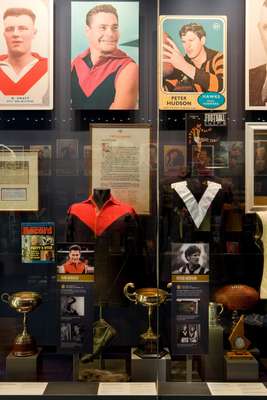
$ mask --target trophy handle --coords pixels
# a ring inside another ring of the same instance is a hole
[[[9,301],[11,296],[7,293],[2,293],[1,296],[1,300],[6,303],[9,304]]]
[[[135,288],[135,284],[130,282],[125,285],[123,290],[124,294],[130,301],[135,302],[136,302],[136,292],[130,293],[128,290],[128,288],[130,288],[134,290]]]
[[[224,305],[221,303],[217,303],[217,306],[220,307],[220,312],[219,310],[218,316],[219,316],[223,313],[224,309]]]

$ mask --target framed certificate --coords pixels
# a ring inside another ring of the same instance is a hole
[[[91,124],[92,144],[92,188],[110,188],[115,196],[120,200],[131,205],[135,209],[138,214],[150,214],[150,135],[151,129],[150,125],[142,124],[111,124]]]
[[[246,212],[265,211],[267,210],[267,125],[264,123],[247,123],[246,126],[246,151],[245,149],[246,187],[245,193],[246,201]]]
[[[0,152],[0,211],[38,211],[38,152]]]

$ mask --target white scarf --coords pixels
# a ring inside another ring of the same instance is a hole
[[[207,183],[207,187],[200,200],[198,204],[194,196],[187,186],[187,181],[182,181],[171,184],[172,189],[174,189],[184,202],[197,228],[199,228],[213,200],[218,192],[222,188],[221,184],[209,181]]]

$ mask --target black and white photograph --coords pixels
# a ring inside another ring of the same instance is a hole
[[[182,345],[183,344],[190,345],[194,344],[198,344],[200,340],[200,324],[196,323],[185,323],[183,324],[177,325],[177,343]]]
[[[176,307],[177,315],[198,315],[199,311],[199,306],[200,298],[194,298],[196,299],[190,298],[177,298],[176,301]]]
[[[188,274],[201,275],[209,273],[209,245],[205,243],[181,243],[183,244],[172,243],[172,256],[171,258],[172,274]]]
[[[69,344],[78,343],[76,344],[81,344],[83,340],[84,334],[84,329],[81,323],[62,322],[61,325],[61,346],[64,347],[64,343]]]
[[[83,296],[73,296],[69,295],[67,296],[63,295],[65,296],[61,296],[61,316],[64,317],[77,317],[84,316],[85,314],[85,300]]]

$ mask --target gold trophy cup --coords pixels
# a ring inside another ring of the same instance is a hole
[[[34,339],[27,331],[27,314],[37,308],[41,301],[41,295],[35,292],[29,292],[25,291],[23,292],[17,292],[11,295],[7,293],[2,293],[1,298],[2,301],[9,304],[9,306],[13,308],[18,312],[23,314],[23,332],[16,336],[13,346],[12,353],[16,356],[21,357],[25,357],[33,355],[37,353],[37,348],[36,343]]]
[[[135,354],[142,358],[160,358],[167,354],[167,351],[159,348],[159,344],[158,340],[160,336],[153,332],[151,324],[152,313],[154,308],[165,302],[168,296],[168,292],[161,289],[155,288],[142,288],[135,290],[135,285],[132,283],[127,283],[124,288],[124,294],[128,299],[136,304],[140,304],[148,308],[148,328],[145,332],[140,335],[141,339],[140,346],[135,350]],[[133,292],[129,292],[129,288],[133,290]]]

